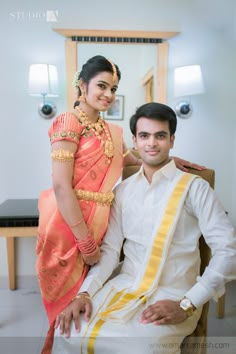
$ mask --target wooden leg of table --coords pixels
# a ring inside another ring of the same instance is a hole
[[[7,237],[6,239],[7,243],[7,247],[8,265],[9,283],[9,287],[11,290],[15,290],[16,289],[15,272],[15,238],[13,237]]]
[[[218,299],[217,304],[217,316],[218,318],[222,318],[224,317],[225,309],[225,294],[223,295]]]

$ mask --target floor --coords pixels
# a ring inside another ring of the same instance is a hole
[[[21,289],[13,291],[0,289],[0,354],[40,354],[40,350],[47,330],[47,319],[41,301],[39,290],[36,288],[35,290]],[[232,354],[236,352],[236,301],[235,297],[236,291],[236,281],[227,284],[226,293],[226,300],[225,317],[221,319],[216,318],[216,306],[214,302],[210,302],[209,321],[208,338],[207,342],[209,354]]]

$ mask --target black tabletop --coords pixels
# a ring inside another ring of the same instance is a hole
[[[38,199],[8,199],[3,202],[0,206],[0,226],[3,227],[38,226],[38,220],[39,216],[38,207]]]

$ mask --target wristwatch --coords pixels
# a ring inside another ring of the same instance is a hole
[[[186,297],[183,297],[180,301],[180,303],[179,304],[182,309],[187,313],[188,317],[192,316],[195,309],[195,308],[191,302],[191,300]]]

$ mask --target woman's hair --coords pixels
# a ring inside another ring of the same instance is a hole
[[[146,118],[155,120],[160,121],[168,121],[170,134],[171,136],[175,134],[176,129],[177,125],[177,120],[175,112],[168,106],[167,105],[155,102],[151,102],[143,105],[138,108],[135,113],[130,119],[130,129],[133,135],[136,136],[136,132],[137,122],[139,118]]]
[[[117,73],[118,80],[122,79],[121,78],[121,73],[117,65],[112,63],[111,61],[100,55],[96,55],[88,60],[82,67],[82,70],[78,73],[76,73],[75,81],[75,85],[78,89],[78,97],[81,95],[81,91],[79,87],[79,80],[82,79],[84,83],[88,85],[91,79],[101,72],[109,72],[113,74],[113,75]],[[76,101],[74,107],[78,105],[79,103],[80,102]],[[116,72],[116,73],[114,73],[114,70],[113,65],[114,65]]]

